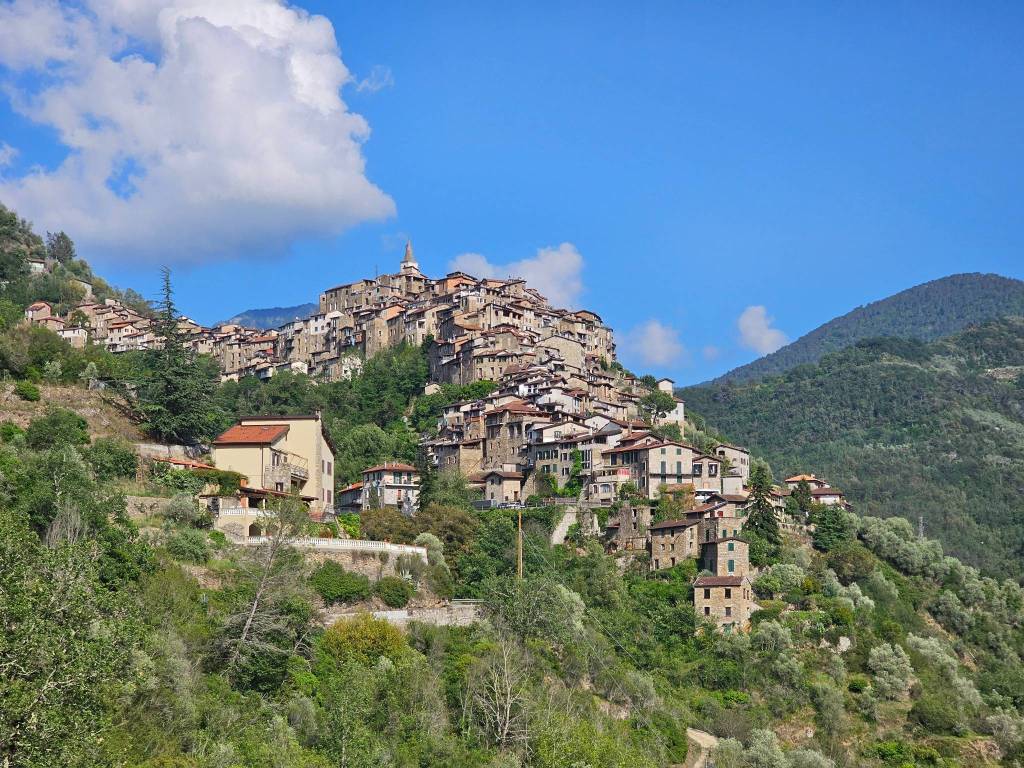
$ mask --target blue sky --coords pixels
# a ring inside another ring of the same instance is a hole
[[[182,311],[211,323],[247,308],[313,302],[322,288],[395,267],[408,235],[425,273],[442,275],[460,254],[480,254],[495,269],[534,258],[539,250],[568,242],[583,261],[578,273],[555,276],[553,288],[579,277],[574,303],[599,312],[620,336],[620,356],[628,366],[690,383],[721,373],[852,308],[924,281],[957,272],[982,271],[1024,278],[1024,47],[1024,7],[1013,3],[710,4],[605,3],[330,3],[307,1],[298,6],[330,20],[350,81],[340,89],[347,111],[364,117],[370,132],[353,142],[366,167],[337,178],[345,201],[323,211],[284,175],[288,195],[254,203],[215,174],[197,174],[188,192],[157,186],[167,202],[123,217],[93,215],[82,184],[48,183],[25,195],[26,215],[53,228],[67,205],[68,231],[108,280],[155,294],[158,263],[172,263]],[[57,170],[74,143],[59,113],[23,104],[49,85],[54,71],[31,66],[0,34],[7,98],[0,100],[0,147],[11,146],[0,197],[34,166]],[[218,203],[211,221],[173,215],[176,201],[198,189]],[[119,172],[144,184],[161,176],[142,150],[125,149]],[[254,116],[274,144],[325,141],[329,131],[309,137],[302,119],[283,132]],[[166,52],[136,19],[139,32],[130,52],[158,67]],[[211,37],[196,37],[226,58],[235,50]],[[115,239],[96,230],[103,219],[121,231]],[[235,113],[264,95],[241,84],[248,98]],[[258,232],[247,242],[231,234],[247,227]],[[313,149],[295,162],[321,163]],[[278,82],[264,73],[268,98]],[[128,141],[134,135],[121,130],[110,141]],[[77,144],[72,154],[97,151]],[[268,196],[279,183],[267,176]]]

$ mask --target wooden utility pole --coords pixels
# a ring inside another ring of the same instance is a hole
[[[518,526],[517,549],[517,575],[520,580],[523,578],[523,541],[522,518],[522,508],[519,506],[518,513]]]

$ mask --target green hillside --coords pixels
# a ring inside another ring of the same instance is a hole
[[[708,424],[767,458],[778,476],[802,470],[816,471],[846,492],[858,511],[867,515],[923,517],[927,533],[941,539],[950,552],[993,573],[1024,574],[1024,320],[1008,319],[993,322],[933,343],[887,339],[865,341],[843,351],[827,355],[817,364],[798,367],[781,376],[750,384],[691,387],[681,392],[693,412],[703,417]]]
[[[819,327],[779,350],[729,372],[709,383],[743,382],[783,373],[797,365],[819,361],[827,353],[848,347],[860,340],[884,336],[933,340],[958,332],[968,326],[999,317],[1024,314],[1024,282],[992,274],[971,273],[953,275],[916,286],[879,301],[858,308]]]

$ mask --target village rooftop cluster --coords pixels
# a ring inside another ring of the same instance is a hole
[[[746,629],[753,610],[748,544],[740,538],[748,504],[751,457],[745,448],[724,443],[701,449],[664,433],[683,434],[686,410],[670,379],[640,380],[616,363],[613,333],[594,312],[557,309],[521,279],[479,279],[457,271],[437,280],[423,276],[408,244],[398,272],[328,289],[320,295],[319,312],[269,331],[224,324],[210,330],[182,317],[179,325],[195,351],[218,360],[224,380],[252,376],[266,379],[281,370],[296,370],[322,380],[346,379],[359,371],[365,358],[400,344],[429,344],[430,393],[443,383],[495,382],[491,395],[446,406],[434,433],[421,438],[422,457],[435,471],[458,470],[479,492],[482,506],[520,507],[529,501],[611,511],[601,534],[609,551],[648,552],[652,569],[670,568],[686,559],[698,559],[705,573],[693,584],[696,611],[727,631]],[[318,413],[304,416],[264,416],[242,420],[213,441],[213,465],[179,462],[193,467],[236,471],[245,478],[236,495],[207,497],[219,527],[259,536],[262,511],[274,497],[297,493],[308,505],[312,519],[327,520],[341,513],[391,506],[413,516],[418,507],[421,472],[414,466],[394,461],[364,468],[361,481],[336,490],[334,479],[334,449]],[[160,346],[148,319],[112,299],[96,304],[87,297],[64,318],[54,316],[50,305],[38,301],[26,309],[26,320],[50,328],[76,346],[101,342],[114,353]],[[791,490],[804,483],[817,503],[846,505],[843,494],[812,474],[789,478],[771,494],[780,516]],[[675,494],[689,496],[692,508],[677,519],[653,522],[650,503]]]

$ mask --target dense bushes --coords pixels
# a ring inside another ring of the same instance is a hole
[[[310,578],[310,584],[313,588],[324,600],[328,604],[357,602],[366,599],[371,592],[369,579],[361,574],[347,571],[338,563],[328,560],[321,564],[313,573]]]
[[[133,446],[125,441],[113,438],[98,438],[84,452],[85,457],[92,467],[99,479],[106,480],[117,478],[134,478],[138,468],[138,457]]]
[[[83,417],[73,411],[60,408],[51,408],[44,416],[34,419],[30,424],[26,432],[26,441],[31,449],[41,450],[61,444],[80,445],[87,444],[89,440],[88,423]]]
[[[39,401],[41,396],[39,388],[33,383],[29,381],[20,381],[16,383],[14,391],[22,400],[33,402]]]
[[[378,597],[388,606],[394,608],[402,608],[408,604],[413,594],[413,587],[407,580],[397,577],[382,577],[374,586],[373,592]]]
[[[171,533],[166,545],[168,552],[177,559],[192,563],[201,564],[206,562],[209,558],[209,552],[205,533],[196,529],[184,528]]]

